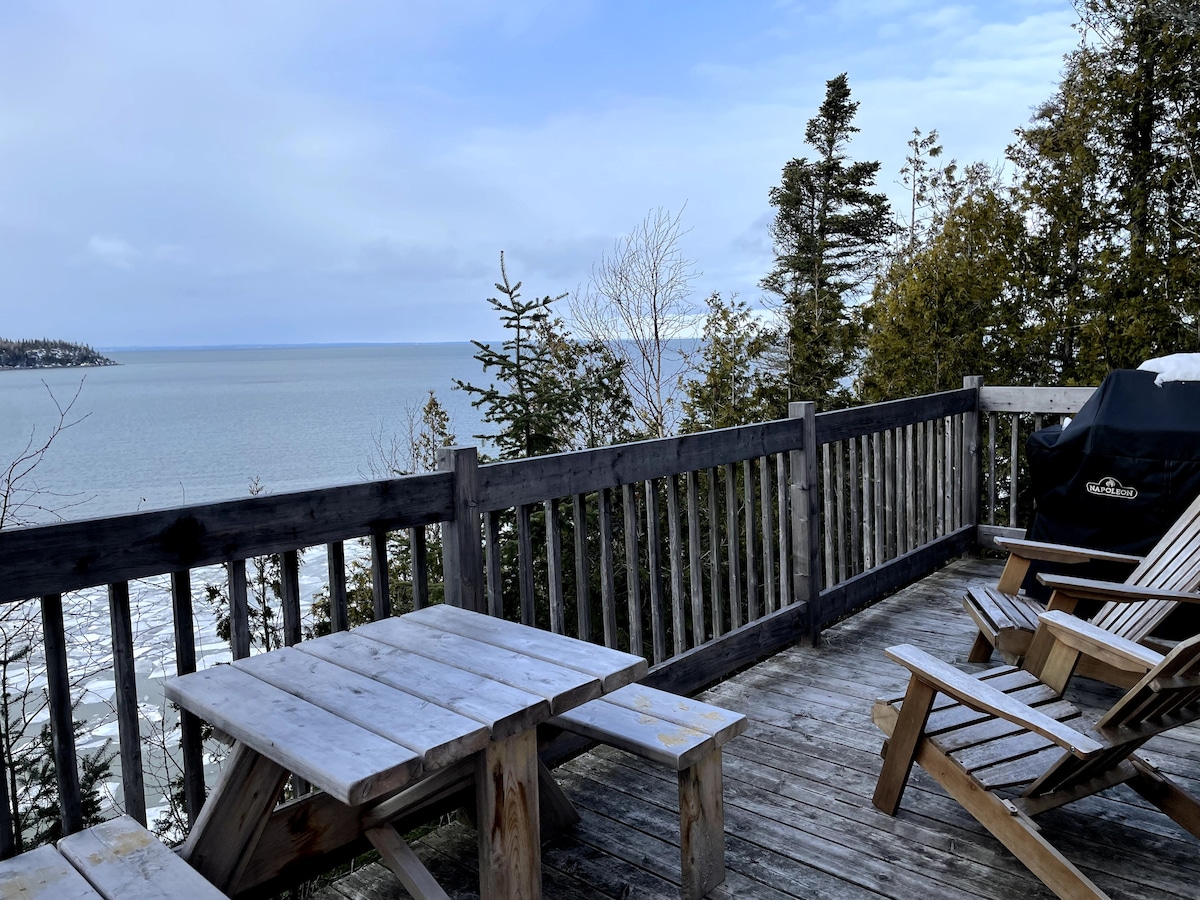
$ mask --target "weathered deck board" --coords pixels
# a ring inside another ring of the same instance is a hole
[[[916,771],[897,818],[882,815],[870,802],[880,764],[881,736],[869,719],[873,699],[903,692],[904,671],[884,658],[882,648],[904,641],[964,666],[974,627],[960,605],[965,581],[998,576],[994,563],[969,560],[957,563],[825,632],[822,647],[789,649],[703,694],[701,698],[751,717],[750,729],[724,747],[725,798],[728,882],[710,896],[781,900],[785,898],[904,898],[1050,898],[1051,894],[924,773]],[[678,814],[674,772],[611,748],[598,748],[558,769],[558,778],[583,815],[581,823],[543,849],[545,897],[676,899],[678,895]],[[1188,898],[1200,878],[1200,844],[1129,790],[1121,788],[1038,818],[1056,845],[1111,895],[1133,898]],[[454,823],[420,840],[415,849],[453,898],[478,897],[474,835],[467,827]],[[1200,791],[1200,727],[1188,726],[1149,743],[1145,754],[1190,790]],[[318,895],[323,900],[391,900],[408,896],[386,869],[370,865]],[[1081,706],[1104,706],[1112,701],[1111,688],[1085,683],[1072,696]]]

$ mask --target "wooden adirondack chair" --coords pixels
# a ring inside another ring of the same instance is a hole
[[[889,737],[873,803],[886,814],[895,815],[915,761],[1060,898],[1103,898],[1107,896],[1048,842],[1031,817],[1123,783],[1127,784],[1193,835],[1200,837],[1200,803],[1134,753],[1151,737],[1200,717],[1200,635],[1185,641],[1164,657],[1064,613],[1052,611],[1041,616],[1041,627],[1052,639],[1041,681],[1026,671],[1006,666],[973,677],[907,644],[888,649],[887,654],[913,673],[903,700],[877,700],[872,718]],[[1151,663],[1148,673],[1094,724],[1060,695],[1079,660],[1089,655]]]
[[[1090,621],[1120,637],[1144,643],[1182,601],[1200,601],[1200,597],[1191,596],[1200,586],[1200,499],[1199,495],[1144,558],[1021,540],[997,540],[997,544],[1011,552],[997,587],[975,586],[964,595],[964,606],[980,629],[967,659],[973,662],[988,661],[994,648],[1011,664],[1017,665],[1030,652],[1039,614],[1050,608],[1073,612],[1078,600],[1093,599],[1105,601]],[[1049,605],[1017,592],[1033,560],[1075,563],[1096,560],[1137,564],[1123,585],[1115,585],[1064,576],[1041,575],[1038,579],[1055,589]],[[1085,659],[1079,673],[1127,687],[1142,676],[1144,669],[1132,673]]]

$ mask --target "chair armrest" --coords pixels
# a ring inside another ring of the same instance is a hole
[[[1026,559],[1073,564],[1094,561],[1121,563],[1136,565],[1142,562],[1143,558],[1138,556],[1081,548],[1068,545],[1054,544],[1022,539],[997,537],[994,542],[1000,548]]]
[[[1039,630],[1045,628],[1060,642],[1083,654],[1122,669],[1134,669],[1148,671],[1162,661],[1162,654],[1059,610],[1039,614]]]
[[[888,657],[909,669],[913,676],[973,709],[999,717],[1035,732],[1075,755],[1082,758],[1105,749],[1104,745],[969,675],[939,660],[911,645],[892,646],[885,651]]]
[[[1157,599],[1171,600],[1188,603],[1200,603],[1200,594],[1184,591],[1179,591],[1143,586],[1122,584],[1062,575],[1038,574],[1038,581],[1045,585],[1077,599],[1122,602],[1130,602]]]

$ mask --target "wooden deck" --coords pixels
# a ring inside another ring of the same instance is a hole
[[[916,771],[898,817],[883,816],[869,803],[879,769],[881,736],[869,719],[873,699],[902,692],[904,670],[884,658],[883,647],[906,642],[963,665],[974,633],[959,599],[967,579],[997,577],[995,563],[962,560],[828,631],[820,649],[790,648],[707,692],[702,698],[750,716],[751,728],[726,746],[724,760],[728,881],[713,897],[764,898],[1030,898],[1052,895],[921,771]],[[544,848],[545,897],[633,900],[678,897],[678,816],[673,773],[615,750],[601,748],[558,769],[560,779],[582,812],[582,823]],[[1200,844],[1126,788],[1117,789],[1038,819],[1055,844],[1114,898],[1195,898],[1200,877]],[[422,839],[416,850],[453,898],[478,897],[474,832],[453,823]],[[1187,789],[1200,794],[1200,726],[1188,726],[1152,741],[1145,753]],[[371,864],[318,893],[321,900],[379,900],[409,897],[389,871]],[[1113,692],[1090,683],[1073,693],[1079,703],[1108,705]]]

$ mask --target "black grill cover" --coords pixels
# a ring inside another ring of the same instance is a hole
[[[1033,433],[1026,444],[1031,486],[1037,508],[1030,535],[1032,539],[1144,556],[1200,491],[1200,382],[1168,382],[1156,387],[1154,372],[1119,370],[1111,372],[1065,430],[1057,426]],[[1124,578],[1123,574],[1070,567],[1069,572],[1087,577]]]

